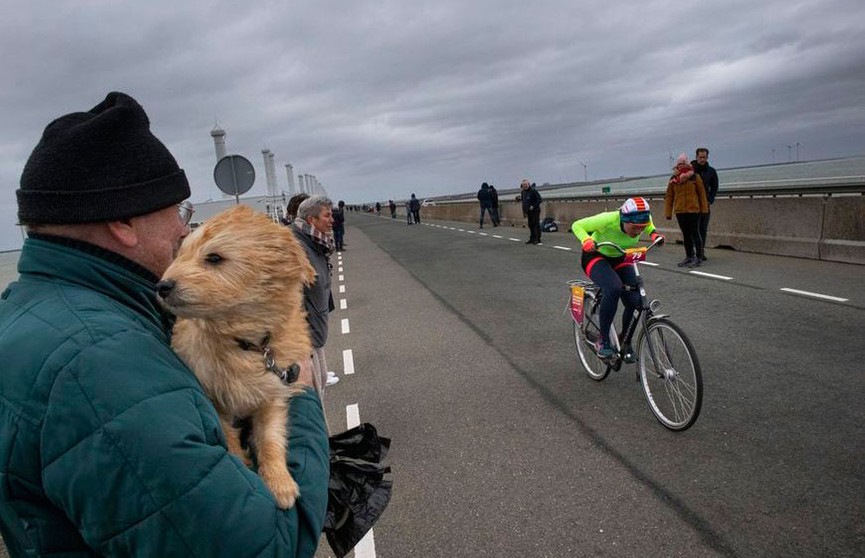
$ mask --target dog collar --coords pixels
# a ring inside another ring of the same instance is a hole
[[[286,384],[294,383],[298,379],[300,371],[300,367],[297,363],[293,363],[285,368],[280,368],[276,363],[271,349],[269,344],[271,333],[269,331],[258,345],[243,339],[235,338],[235,340],[241,349],[247,351],[261,352],[263,356],[266,370],[275,374]]]

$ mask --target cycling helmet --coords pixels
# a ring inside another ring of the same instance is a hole
[[[620,213],[622,222],[638,224],[648,224],[651,217],[649,204],[645,198],[641,197],[634,197],[626,200],[620,209]]]

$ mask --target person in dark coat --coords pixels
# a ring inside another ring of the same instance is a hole
[[[395,202],[391,199],[390,201],[389,199],[389,206],[391,218],[396,218],[396,211],[397,207]]]
[[[500,224],[499,209],[499,205],[498,194],[496,188],[491,183],[489,186],[491,202],[491,210],[490,214],[493,222],[494,227],[496,227]]]
[[[337,203],[337,208],[333,210],[332,214],[333,220],[333,232],[335,249],[339,251],[344,251],[345,217],[345,202],[341,200]]]
[[[691,162],[695,172],[700,176],[706,191],[707,200],[709,205],[709,211],[700,214],[699,229],[701,240],[701,250],[697,257],[702,261],[706,261],[705,248],[707,244],[707,235],[709,222],[711,214],[711,208],[719,188],[719,182],[716,170],[708,164],[709,149],[701,147],[696,150],[696,159]]]
[[[67,114],[50,123],[27,161],[17,190],[18,218],[28,233],[18,261],[19,279],[6,288],[0,300],[0,350],[4,363],[0,384],[0,531],[11,556],[266,556],[311,557],[315,553],[324,524],[328,499],[329,449],[322,404],[313,389],[304,389],[290,401],[288,465],[301,493],[294,507],[282,511],[258,474],[227,449],[218,414],[197,379],[170,347],[173,318],[158,303],[156,285],[185,237],[193,210],[186,176],[166,147],[151,133],[146,112],[131,96],[114,92],[89,111]],[[300,362],[299,386],[311,386],[312,368],[308,360]]]
[[[334,220],[331,201],[328,197],[317,195],[304,200],[298,208],[298,215],[294,222],[294,233],[306,252],[309,260],[316,272],[316,279],[314,283],[304,287],[304,304],[310,329],[310,336],[313,348],[314,386],[322,399],[324,387],[339,381],[335,373],[328,370],[324,347],[328,337],[328,323],[329,313],[335,309],[331,288],[332,279],[330,258],[335,250],[333,231]]]
[[[530,238],[525,244],[541,244],[540,211],[540,206],[542,199],[534,184],[525,179],[521,180],[521,200],[523,213],[527,220],[528,227],[530,231]]]
[[[415,224],[420,224],[420,220],[419,213],[421,205],[419,200],[418,200],[413,192],[409,201],[409,205],[412,218]]]
[[[477,198],[480,204],[480,209],[479,228],[483,228],[485,213],[489,213],[491,221],[494,226],[497,226],[496,222],[492,215],[492,201],[489,184],[484,182],[477,194]]]

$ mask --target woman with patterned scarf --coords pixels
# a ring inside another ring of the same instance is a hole
[[[316,271],[316,279],[313,285],[304,287],[304,304],[310,329],[310,335],[313,347],[314,386],[320,398],[323,398],[323,387],[329,383],[335,383],[335,379],[328,382],[328,372],[324,348],[328,334],[328,313],[335,308],[331,292],[331,271],[330,256],[334,251],[332,201],[326,197],[317,195],[302,200],[297,210],[297,218],[293,220],[294,233],[306,252],[310,262]]]
[[[686,255],[685,259],[678,263],[678,267],[699,267],[702,263],[699,257],[703,250],[702,241],[699,230],[700,215],[709,211],[708,201],[705,189],[700,176],[696,174],[686,155],[682,153],[678,157],[666,190],[665,201],[665,218],[670,220],[674,211],[682,233]]]

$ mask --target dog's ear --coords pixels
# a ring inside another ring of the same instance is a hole
[[[286,265],[296,269],[298,274],[298,279],[306,286],[310,286],[315,283],[316,273],[315,269],[309,261],[306,251],[291,231],[287,227],[279,226],[281,230],[283,247],[281,251]]]

